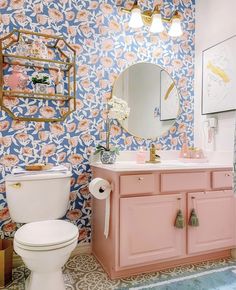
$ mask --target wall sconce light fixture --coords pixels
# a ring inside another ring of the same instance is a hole
[[[161,15],[160,6],[156,5],[153,11],[149,10],[146,10],[142,12],[138,4],[138,0],[135,0],[133,6],[130,10],[123,8],[122,7],[122,11],[126,13],[130,13],[131,15],[129,23],[129,27],[134,28],[140,28],[144,25],[150,26],[150,32],[153,33],[159,33],[163,31],[164,31],[164,27],[163,22],[167,22],[171,24],[168,34],[173,37],[178,37],[182,35],[183,33],[181,25],[180,16],[177,10],[174,12],[172,17],[170,18],[163,18]]]

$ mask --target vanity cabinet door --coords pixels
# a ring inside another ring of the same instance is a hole
[[[171,195],[166,195],[139,197],[120,198],[120,266],[122,267],[159,261],[160,260],[178,257],[184,254],[186,243],[186,228],[182,229],[175,228],[174,224],[178,209],[181,208],[183,212],[183,216],[185,216],[185,207],[186,207],[184,195],[180,194],[175,194]]]
[[[199,227],[188,226],[188,252],[189,254],[219,249],[228,248],[235,245],[235,198],[232,190],[221,190],[223,191],[218,191],[194,193],[188,194],[188,215],[190,218],[191,211],[194,207],[196,213],[199,220]]]

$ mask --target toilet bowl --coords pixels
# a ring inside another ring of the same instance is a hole
[[[16,233],[14,239],[14,250],[22,259],[26,266],[31,272],[31,273],[27,280],[25,287],[26,290],[65,290],[65,287],[62,274],[62,268],[69,258],[71,253],[77,245],[78,237],[78,228],[74,225],[68,222],[60,220],[52,220],[48,221],[44,221],[29,223],[21,227]]]
[[[12,174],[5,177],[6,191],[6,197],[11,218],[16,222],[25,224],[16,231],[14,238],[14,250],[22,259],[26,266],[31,272],[26,282],[25,290],[65,290],[65,287],[62,274],[62,268],[69,258],[71,253],[77,245],[78,237],[78,227],[68,221],[60,220],[65,214],[68,208],[70,189],[70,182],[72,173],[63,168],[63,172],[57,172],[27,173],[16,175]]]

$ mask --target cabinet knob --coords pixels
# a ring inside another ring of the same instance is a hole
[[[225,174],[226,177],[230,177],[231,175],[228,173]]]
[[[143,181],[145,179],[143,177],[139,177],[138,179],[139,181]]]

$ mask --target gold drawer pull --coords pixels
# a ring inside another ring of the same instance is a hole
[[[17,189],[21,188],[21,183],[14,183],[16,184],[11,184],[10,186]]]
[[[143,177],[139,177],[138,179],[139,181],[143,181],[145,179]]]

